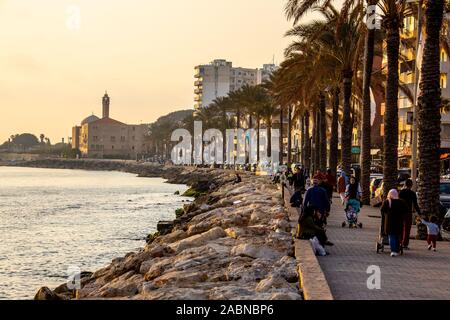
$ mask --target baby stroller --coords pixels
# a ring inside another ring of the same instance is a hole
[[[347,226],[348,223],[349,228],[361,228],[363,227],[362,223],[358,223],[358,215],[360,211],[360,203],[358,200],[354,199],[349,199],[346,205],[345,211],[346,217],[346,221],[343,222],[342,225],[343,228]]]
[[[385,252],[384,251],[384,247],[387,246],[389,247],[390,243],[389,242],[389,238],[387,234],[386,235],[384,229],[385,223],[385,219],[384,214],[381,214],[381,223],[380,230],[377,241],[376,242],[376,250],[377,254]],[[400,243],[400,254],[403,255],[404,251],[402,246]]]

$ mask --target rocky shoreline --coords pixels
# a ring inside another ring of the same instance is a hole
[[[142,176],[158,176],[167,179],[169,183],[187,184],[197,192],[197,199],[179,211],[175,220],[164,232],[150,237],[145,248],[113,260],[111,264],[93,273],[85,272],[81,273],[81,289],[70,291],[65,283],[53,290],[43,287],[36,293],[35,300],[93,299],[178,300],[231,299],[235,300],[302,299],[295,258],[292,232],[288,214],[283,205],[280,189],[266,178],[243,173],[243,182],[233,186],[233,172],[224,170],[137,164],[137,163],[110,164],[95,160],[96,164],[87,164],[85,159],[82,164],[90,170],[101,165],[102,170],[117,170],[136,173]],[[59,167],[69,168],[70,162],[52,162],[52,168]],[[38,165],[30,161],[27,166],[45,167],[40,159]],[[80,159],[75,169],[81,169]]]

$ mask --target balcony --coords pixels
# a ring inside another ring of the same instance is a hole
[[[204,72],[204,69],[201,67],[197,67],[196,66],[195,71],[194,77],[197,78],[201,78]]]
[[[203,85],[203,81],[201,80],[197,80],[194,82],[194,86],[198,86],[196,87],[201,86]]]

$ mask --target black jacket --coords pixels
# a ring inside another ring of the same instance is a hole
[[[415,192],[409,189],[402,189],[399,194],[399,198],[405,201],[406,204],[408,209],[408,213],[412,213],[413,209],[414,208],[416,212],[420,215],[421,213],[418,203],[417,198],[417,196]]]
[[[392,200],[392,204],[390,207],[388,199],[384,201],[381,207],[381,212],[384,216],[384,234],[389,235],[401,235],[403,232],[403,227],[404,219],[408,211],[407,205],[404,201],[400,199],[395,199],[397,200]]]

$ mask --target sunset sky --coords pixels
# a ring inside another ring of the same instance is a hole
[[[106,89],[111,97],[111,117],[127,123],[151,122],[160,116],[175,110],[193,107],[194,66],[209,62],[216,58],[223,58],[232,61],[234,66],[251,67],[255,68],[271,62],[274,54],[277,63],[283,59],[283,50],[289,41],[283,35],[290,25],[284,17],[283,8],[285,1],[281,0],[63,0],[0,0],[0,144],[12,134],[28,132],[38,135],[43,133],[50,137],[53,143],[71,135],[71,128],[93,112],[101,115],[101,98]],[[80,8],[80,24],[79,29],[73,19],[74,13],[72,5]]]

